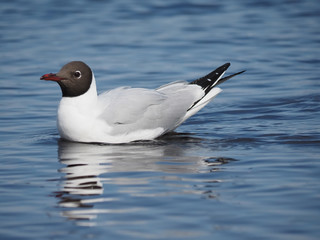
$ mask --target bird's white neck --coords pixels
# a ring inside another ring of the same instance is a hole
[[[85,110],[89,109],[96,104],[97,100],[97,94],[96,83],[94,75],[92,75],[92,81],[90,87],[87,92],[79,96],[75,97],[62,97],[61,101],[60,102],[60,106],[62,105],[66,105],[73,106],[80,110],[80,109],[84,109]]]
[[[93,75],[91,85],[88,91],[80,96],[74,97],[63,97],[60,102],[58,110],[57,119],[57,124],[59,131],[61,137],[73,141],[83,141],[89,136],[92,129],[95,124],[95,120],[100,110],[96,108],[98,99],[95,79]]]

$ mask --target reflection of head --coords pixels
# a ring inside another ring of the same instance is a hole
[[[107,172],[110,167],[109,163],[110,161],[102,157],[97,150],[100,150],[96,147],[94,148],[95,152],[94,156],[92,152],[92,146],[88,144],[72,143],[73,142],[59,141],[59,156],[60,162],[66,165],[66,167],[60,169],[59,171],[66,174],[65,176],[65,180],[63,184],[63,191],[70,194],[85,195],[97,195],[102,193],[103,189],[102,185],[98,176],[102,173]]]

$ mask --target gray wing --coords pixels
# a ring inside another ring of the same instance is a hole
[[[130,131],[151,129],[162,128],[164,133],[170,131],[176,128],[183,120],[190,106],[204,95],[203,90],[198,85],[191,85],[186,82],[177,82],[165,85],[155,90],[144,89],[140,88],[132,88],[124,87],[115,89],[99,96],[99,101],[103,106],[103,110],[100,117],[110,125],[113,129],[113,134],[122,134]]]
[[[104,104],[104,109],[100,117],[109,123],[107,124],[116,125],[131,124],[135,123],[141,119],[145,118],[146,113],[154,106],[161,105],[167,98],[165,95],[155,91],[146,89],[138,88],[121,87],[105,93],[99,96],[100,104]]]

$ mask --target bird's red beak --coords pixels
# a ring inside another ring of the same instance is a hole
[[[46,74],[41,77],[40,80],[44,80],[55,81],[57,81],[55,82],[63,80],[65,78],[62,78],[56,75],[57,74],[50,73],[48,74]]]

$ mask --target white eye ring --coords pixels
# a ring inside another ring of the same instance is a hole
[[[77,71],[75,71],[74,75],[76,78],[80,78],[81,77],[81,73],[78,69]]]

